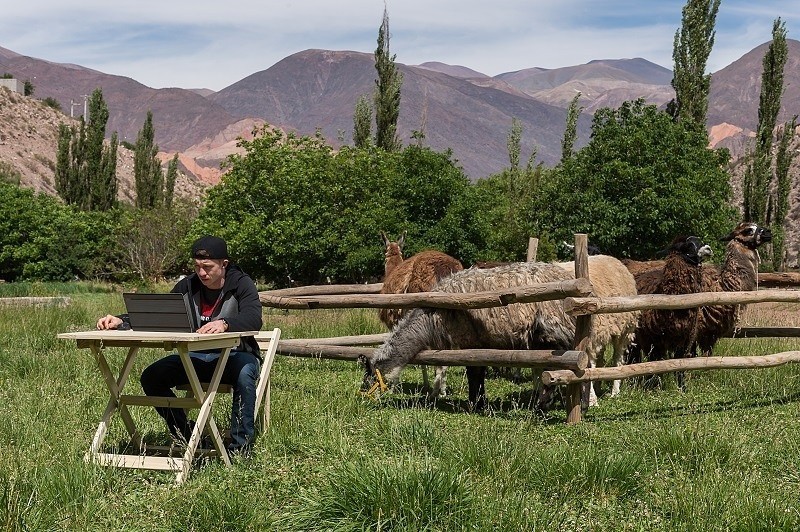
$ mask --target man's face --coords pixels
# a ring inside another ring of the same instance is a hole
[[[195,271],[202,283],[209,289],[219,289],[224,285],[225,270],[228,264],[228,259],[194,259]]]

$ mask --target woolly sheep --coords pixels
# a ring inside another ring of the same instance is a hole
[[[376,368],[391,382],[397,382],[404,366],[419,352],[426,349],[468,349],[472,348],[569,350],[572,346],[575,332],[575,319],[565,313],[559,300],[468,310],[432,309],[419,308],[412,310],[403,318],[385,343],[377,349],[366,362],[366,370],[362,389],[368,389],[374,381]],[[489,269],[472,268],[455,273],[438,284],[432,291],[467,293],[573,279],[575,270],[569,271],[569,263],[561,264],[527,262],[510,264]],[[604,256],[589,257],[590,278],[598,295],[635,295],[635,284],[632,276],[615,258]],[[602,352],[607,342],[618,342],[622,351],[626,347],[635,328],[637,313],[625,313],[612,320],[611,314],[595,321],[587,350],[591,357]],[[486,404],[482,384],[485,368],[467,367],[467,373],[470,384],[470,401],[478,411]]]

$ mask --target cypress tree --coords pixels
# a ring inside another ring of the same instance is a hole
[[[783,224],[789,211],[789,196],[791,189],[791,180],[789,174],[789,169],[796,153],[790,149],[791,142],[794,138],[797,125],[798,116],[794,115],[790,121],[785,123],[778,145],[775,161],[776,186],[775,203],[775,222],[772,227],[773,239],[772,243],[773,249],[773,266],[776,271],[784,271],[785,234]]]
[[[578,105],[578,103],[581,93],[575,95],[568,108],[565,132],[562,141],[562,147],[561,164],[567,161],[573,154],[574,145],[577,137],[577,124],[578,118],[583,108]]]
[[[174,197],[174,188],[177,176],[178,168],[179,154],[176,152],[168,166],[165,180],[164,201],[164,206],[171,209]]]
[[[674,64],[672,85],[677,97],[668,105],[668,110],[676,120],[688,124],[693,123],[699,127],[705,128],[711,75],[705,73],[707,60],[713,47],[715,36],[714,28],[720,0],[688,0],[682,10],[682,26],[676,33],[674,39],[673,56]]]
[[[362,94],[357,101],[354,114],[354,129],[353,136],[354,146],[358,148],[365,148],[370,144],[371,133],[372,111],[368,97]]]
[[[375,99],[376,131],[376,145],[388,151],[396,151],[400,149],[401,144],[397,136],[397,125],[399,116],[400,98],[400,91],[402,83],[402,75],[397,68],[395,61],[396,55],[390,55],[390,40],[388,12],[385,7],[377,42],[378,46],[374,54],[377,73]]]
[[[101,92],[98,87],[92,94],[88,102],[89,113],[88,122],[81,117],[78,129],[61,124],[59,128],[56,165],[56,185],[58,193],[66,203],[75,205],[84,210],[107,210],[115,206],[117,189],[116,166],[116,155],[118,143],[117,133],[113,134],[109,146],[104,145],[105,134],[109,113]]]
[[[136,198],[136,207],[143,209],[152,209],[162,204],[164,179],[160,161],[157,156],[158,147],[154,142],[154,130],[152,122],[152,112],[148,111],[144,124],[137,137],[134,153],[134,171]]]
[[[783,94],[784,69],[788,53],[785,24],[779,18],[774,21],[772,34],[773,38],[763,59],[762,83],[759,102],[757,127],[754,151],[751,155],[745,173],[743,187],[744,214],[746,219],[769,226],[772,221],[767,209],[770,187],[772,180],[771,172],[773,133],[775,128]]]

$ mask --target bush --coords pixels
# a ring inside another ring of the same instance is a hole
[[[600,109],[595,113],[590,142],[544,181],[534,201],[531,216],[535,223],[547,229],[555,241],[572,241],[573,233],[584,232],[605,252],[621,257],[650,258],[679,234],[693,234],[714,243],[733,226],[734,210],[729,204],[731,192],[728,173],[724,170],[728,159],[728,151],[707,149],[708,139],[704,131],[686,127],[652,105],[646,105],[640,101],[624,103],[619,109]]]
[[[220,184],[212,189],[193,234],[210,233],[219,235],[228,241],[233,258],[250,274],[280,286],[287,285],[292,280],[304,284],[327,282],[361,282],[380,275],[384,267],[379,232],[396,233],[408,230],[411,252],[424,246],[439,247],[446,252],[457,254],[451,228],[437,227],[455,198],[468,186],[468,179],[451,160],[449,153],[442,154],[416,146],[392,153],[374,147],[358,148],[343,147],[337,154],[319,137],[299,137],[272,130],[266,127],[253,140],[240,142],[246,153],[232,156],[225,163],[231,170],[224,175]]]
[[[12,185],[0,183],[0,278],[8,280],[39,280],[62,281],[78,278],[92,278],[108,276],[116,267],[117,234],[120,224],[120,211],[84,212],[64,205],[54,198]]]

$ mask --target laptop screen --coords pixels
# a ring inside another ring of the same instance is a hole
[[[170,332],[195,332],[198,328],[194,323],[192,308],[187,294],[171,293],[123,293],[123,297],[131,325],[132,330],[137,331]]]

